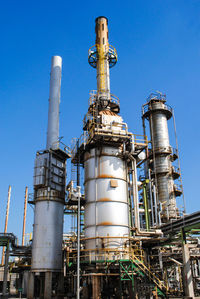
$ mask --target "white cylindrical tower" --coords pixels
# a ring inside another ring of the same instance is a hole
[[[85,174],[85,197],[86,201],[85,210],[85,228],[86,248],[92,256],[93,260],[103,259],[105,251],[110,254],[110,258],[122,256],[128,246],[129,234],[130,234],[127,169],[126,161],[123,157],[124,151],[123,143],[129,142],[130,138],[126,129],[126,125],[118,114],[119,110],[119,101],[110,94],[110,75],[109,68],[115,65],[117,61],[117,54],[115,49],[108,44],[108,22],[107,18],[100,16],[95,21],[96,43],[89,51],[89,62],[91,66],[97,69],[97,91],[90,102],[90,106],[88,111],[89,121],[84,125],[90,137],[90,141],[85,150],[83,159]]]
[[[62,59],[60,56],[54,56],[52,57],[51,68],[50,82],[49,101],[48,121],[47,138],[47,149],[54,148],[58,147],[59,129],[59,113],[60,95],[61,81]]]
[[[85,214],[85,237],[91,239],[86,241],[86,249],[97,251],[98,250],[109,248],[111,250],[112,248],[122,251],[126,245],[127,237],[129,237],[129,213],[127,187],[127,173],[126,162],[120,158],[121,150],[110,146],[104,146],[101,148],[94,148],[85,153],[84,163],[85,171],[85,195],[86,199]]]
[[[59,290],[52,282],[54,278],[62,275],[63,265],[62,249],[63,231],[63,224],[65,197],[66,177],[66,160],[70,155],[66,151],[61,149],[59,143],[59,112],[60,96],[61,78],[62,58],[55,55],[52,59],[50,81],[49,111],[48,116],[47,145],[46,150],[38,151],[36,155],[34,173],[34,202],[35,206],[33,236],[31,273],[29,285],[29,294],[28,298],[33,298],[34,290],[40,290],[40,295],[47,299],[52,297],[52,286],[56,294]]]
[[[173,151],[170,145],[167,120],[172,117],[172,109],[164,103],[166,102],[165,96],[158,94],[152,94],[146,106],[146,110],[144,112],[143,117],[149,119],[151,137],[152,145],[152,157],[154,164],[153,174],[154,174],[156,183],[158,200],[161,205],[161,221],[164,223],[172,219],[176,219],[178,216],[178,212],[176,204],[176,197],[172,163],[173,159]]]

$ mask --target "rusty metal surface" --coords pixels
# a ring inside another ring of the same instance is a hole
[[[171,171],[172,164],[170,158],[170,154],[169,149],[171,148],[170,145],[168,129],[168,124],[167,122],[168,118],[165,109],[165,104],[161,101],[150,101],[148,105],[150,115],[149,117],[150,123],[150,127],[152,143],[155,175],[157,185],[158,199],[162,206],[161,216],[163,220],[168,219],[177,218],[176,197],[174,191],[174,184],[173,177]]]
[[[85,195],[86,199],[85,212],[85,238],[94,238],[86,240],[86,249],[93,249],[105,247],[106,248],[122,248],[127,240],[123,237],[129,236],[129,216],[128,205],[127,182],[127,178],[125,161],[120,158],[120,149],[109,147],[104,147],[100,149],[91,149],[90,152],[85,154],[86,161],[84,165],[85,173]],[[106,243],[102,245],[102,240],[94,239],[99,237],[97,236],[103,236],[118,237],[114,239],[108,239]]]

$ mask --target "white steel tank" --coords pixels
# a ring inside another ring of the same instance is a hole
[[[63,223],[64,207],[63,202],[46,200],[47,201],[41,200],[36,203],[35,207],[34,228],[33,230],[34,236],[32,252],[32,271],[36,271],[40,272],[45,271],[60,271],[62,268],[62,250],[63,228]]]
[[[104,146],[99,148],[94,148],[85,153],[84,159],[85,177],[85,195],[86,199],[85,214],[85,228],[86,248],[94,253],[103,249],[109,249],[115,251],[124,249],[127,245],[127,241],[129,236],[129,212],[128,197],[127,172],[126,163],[121,156],[121,149],[108,146]],[[98,259],[97,254],[95,259]]]

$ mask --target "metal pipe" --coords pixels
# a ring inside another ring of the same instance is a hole
[[[136,230],[136,234],[137,236],[142,235],[157,235],[161,233],[158,231],[143,231],[140,229],[139,212],[138,205],[139,201],[138,196],[137,177],[137,170],[136,161],[134,157],[130,155],[129,156],[132,162],[132,184],[133,194],[134,208],[135,226]]]
[[[148,230],[150,229],[149,216],[149,209],[148,205],[147,192],[147,186],[146,181],[143,185],[143,191],[144,203],[145,213],[146,229]]]
[[[77,230],[78,228],[77,239],[77,297],[75,298],[79,299],[80,297],[80,208],[81,188],[80,186],[77,186],[78,200],[78,211],[77,215],[78,221]]]
[[[11,191],[11,187],[9,184],[8,192],[7,203],[6,214],[5,223],[4,232],[6,235],[7,231],[8,220],[9,212],[10,205]],[[5,264],[4,263],[5,247],[3,247],[2,254],[2,258],[1,265]]]
[[[3,298],[7,298],[7,281],[8,271],[9,255],[9,247],[10,245],[9,240],[6,247],[5,262],[4,268],[3,283]]]
[[[59,114],[60,94],[61,80],[62,58],[59,56],[54,56],[52,57],[51,68],[50,81],[49,102],[48,122],[47,139],[47,149],[51,149],[49,148],[55,149],[58,147],[59,135]]]
[[[28,192],[28,187],[26,187],[25,192],[24,207],[24,212],[23,223],[22,238],[22,246],[24,246],[25,236],[26,219],[27,208]]]
[[[149,186],[148,190],[149,189],[150,202],[151,206],[151,211],[152,223],[153,228],[155,224],[155,220],[154,209],[155,208],[153,204],[152,191],[152,182],[150,170],[149,168],[148,172],[149,182],[148,186]]]
[[[107,55],[109,51],[108,34],[108,22],[107,18],[103,17],[99,17],[95,20],[96,24],[95,29],[96,35],[96,39],[97,57],[98,55],[97,64],[97,86],[98,94],[101,95],[109,96],[110,94],[110,85],[109,64],[108,57]]]
[[[183,212],[186,213],[186,204],[184,195],[183,186],[181,171],[181,167],[180,163],[179,152],[178,141],[176,129],[176,123],[175,118],[174,111],[172,108],[172,114],[173,120],[174,130],[176,143],[176,147],[178,154],[178,165],[180,172],[180,179],[182,192],[182,196],[183,200],[184,210]]]

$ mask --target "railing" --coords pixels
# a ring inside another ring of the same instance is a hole
[[[161,107],[155,107],[155,108],[148,105],[148,103],[146,103],[146,104],[142,106],[142,115],[143,115],[149,111],[156,109],[163,109],[171,112],[172,114],[173,112],[173,111],[172,107],[168,105],[163,103]]]
[[[70,147],[69,147],[66,145],[60,140],[56,141],[52,146],[52,148],[56,150],[57,149],[59,149],[63,151],[69,156],[71,157],[71,151]]]
[[[147,146],[149,142],[148,141],[147,136],[143,135],[136,134],[132,134],[132,139],[131,143],[136,144],[136,145],[139,144],[145,145]]]
[[[147,267],[141,260],[137,258],[138,257],[134,255],[131,259],[134,264],[144,273],[147,277],[157,285],[159,289],[166,291],[167,291],[167,287],[161,280],[161,278],[160,278],[151,271],[150,268]]]
[[[174,191],[177,191],[182,193],[183,192],[183,188],[181,184],[174,184]]]
[[[176,148],[172,148],[172,155],[179,157],[178,156],[178,149]]]
[[[172,168],[172,172],[175,173],[180,174],[180,168],[176,166],[173,165]]]
[[[72,159],[74,158],[76,154],[78,149],[81,145],[86,146],[87,142],[88,142],[89,134],[87,131],[84,131],[84,132],[79,138],[74,141],[72,146],[70,150]],[[78,140],[78,145],[77,143]]]
[[[134,256],[135,257],[142,262],[144,259],[144,251],[136,246],[134,247],[118,249],[119,248],[103,248],[85,249],[81,249],[80,252],[81,252],[80,257],[80,261],[92,263],[94,261],[100,261],[104,262],[109,261],[117,261],[121,259],[131,260]],[[77,250],[74,250],[70,253],[73,255],[68,257],[68,263],[73,262],[71,263],[76,263],[77,257]],[[110,239],[114,239],[111,236]],[[116,238],[120,239],[120,236]]]
[[[89,95],[90,95],[89,100],[89,106],[93,105],[96,101],[98,97],[98,92],[96,90],[92,90]],[[113,94],[110,94],[109,102],[113,103],[119,106],[120,105],[120,101],[118,97]]]
[[[110,68],[114,66],[116,63],[118,59],[117,56],[117,52],[115,48],[109,44],[107,52],[105,52],[105,58],[108,58]],[[97,45],[93,45],[95,46],[90,47],[88,53],[88,61],[90,65],[94,68],[96,68],[97,64],[98,56],[98,52]]]
[[[106,263],[107,262],[118,262],[123,259],[124,260],[130,261],[147,277],[162,291],[167,291],[167,286],[162,282],[162,278],[159,277],[152,272],[149,265],[144,264],[144,251],[136,245],[131,247],[119,249],[117,248],[105,248],[83,249],[80,250],[80,262],[90,262],[88,263],[96,262],[94,263],[102,262]],[[77,251],[75,250],[68,255],[67,260],[67,264],[76,263],[77,261]],[[113,239],[112,237],[108,237],[109,239]],[[95,239],[94,237],[89,239]],[[103,237],[100,239],[104,239]],[[120,239],[120,237],[117,238]]]
[[[162,101],[166,101],[166,95],[159,92],[155,92],[157,93],[151,93],[147,99],[147,103],[148,102],[153,99],[162,100]]]

